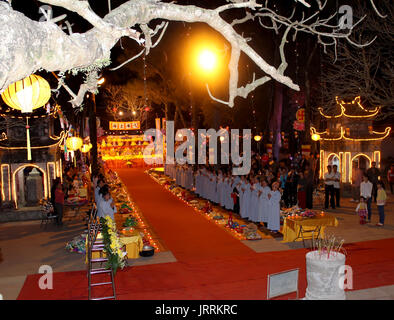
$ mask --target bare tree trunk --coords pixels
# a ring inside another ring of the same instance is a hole
[[[176,132],[177,128],[178,116],[177,108],[175,105],[175,110],[174,114],[175,112],[174,119],[174,129]]]
[[[98,171],[98,162],[97,141],[97,133],[96,112],[96,105],[95,96],[96,95],[92,94],[92,101],[91,105],[89,109],[89,125],[90,139],[92,146],[91,151],[90,149],[91,155],[91,165],[92,173],[97,173]]]
[[[283,97],[283,89],[282,85],[276,82],[275,84],[274,103],[274,109],[271,121],[271,126],[273,133],[273,145],[272,150],[273,156],[277,159],[279,159],[280,144],[281,126],[282,119]]]
[[[186,122],[185,121],[182,113],[179,107],[177,105],[176,108],[176,113],[180,114],[179,115],[179,117],[181,120],[183,128],[184,128],[188,127],[186,126]]]
[[[271,121],[270,128],[273,133],[272,150],[273,157],[279,160],[280,141],[280,137],[282,117],[283,97],[283,87],[279,83],[275,82],[273,89],[273,111]],[[275,50],[274,63],[276,66],[279,62],[279,42],[277,38],[274,38],[274,42],[276,43]]]
[[[312,50],[313,51],[308,50],[306,51],[311,52],[308,58],[305,69],[305,131],[304,142],[308,144],[310,144],[311,140],[310,134],[310,130],[311,114],[312,110],[311,101],[311,91],[309,75],[309,71],[308,71],[312,61],[317,48],[317,44],[316,42]],[[310,41],[308,38],[308,43],[307,48],[309,49],[310,45]],[[313,153],[315,150],[310,149]]]
[[[165,111],[165,118],[167,122],[168,120],[168,107],[169,109],[168,104],[166,101],[164,104],[165,108],[164,113]]]

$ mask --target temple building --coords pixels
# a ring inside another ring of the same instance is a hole
[[[31,150],[31,160],[27,160],[27,149],[26,116],[17,116],[11,112],[0,114],[3,119],[0,135],[0,152],[1,196],[3,204],[10,204],[17,208],[31,206],[37,206],[40,199],[49,199],[52,180],[62,175],[62,163],[60,146],[64,139],[65,133],[61,132],[60,136],[55,135],[54,131],[54,122],[56,114],[55,111],[48,115],[43,112],[35,112],[29,115],[30,136]]]
[[[327,165],[337,165],[343,183],[352,183],[352,178],[357,168],[365,170],[371,167],[371,162],[376,162],[376,167],[380,167],[381,154],[380,147],[382,140],[389,136],[391,128],[387,127],[384,131],[378,132],[373,130],[373,121],[380,111],[380,107],[376,107],[372,109],[365,108],[361,103],[360,96],[349,102],[341,101],[337,96],[335,112],[332,114],[325,114],[320,107],[319,111],[326,123],[326,129],[320,133],[312,126],[311,131],[312,139],[316,141],[320,141],[320,178],[322,179],[326,170]]]

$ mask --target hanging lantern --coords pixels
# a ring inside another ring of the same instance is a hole
[[[47,81],[41,77],[33,74],[28,77],[22,80],[20,80],[12,84],[1,94],[2,98],[7,105],[14,109],[19,110],[23,113],[31,113],[33,110],[43,106],[47,103],[51,95],[50,87]]]
[[[33,74],[22,80],[20,80],[10,85],[1,95],[4,102],[13,109],[19,110],[23,113],[31,113],[33,110],[43,106],[47,103],[51,95],[50,87],[47,81],[39,76]],[[31,161],[30,131],[29,131],[28,116],[26,120],[27,154],[28,152],[27,159]]]
[[[255,135],[254,138],[255,141],[258,142],[263,138],[259,135]]]
[[[83,140],[81,138],[77,137],[69,137],[66,141],[66,143],[67,149],[71,151],[75,151],[81,148],[83,144]]]
[[[88,144],[83,144],[81,148],[81,152],[84,153],[85,153],[89,152],[92,147],[92,144],[90,143]]]

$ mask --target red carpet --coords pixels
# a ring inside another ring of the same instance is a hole
[[[121,179],[126,186],[131,196],[146,218],[150,225],[156,232],[179,261],[186,261],[208,259],[219,257],[231,257],[241,255],[255,254],[254,252],[229,234],[208,221],[162,187],[140,169],[125,169],[117,171]]]
[[[178,262],[125,268],[116,274],[116,288],[118,299],[148,300],[221,299],[227,300],[236,299],[266,299],[266,275],[294,268],[300,268],[300,297],[304,297],[306,286],[305,249],[271,252],[257,254],[227,233],[209,222],[173,196],[141,171],[135,170],[121,170],[120,176],[129,189],[131,195],[149,222],[178,260]],[[345,246],[347,253],[347,264],[353,268],[353,289],[357,290],[394,284],[394,238],[349,244]],[[29,275],[17,299],[49,299],[53,300],[72,299],[87,299],[87,279],[85,271],[54,273],[53,290],[39,290],[38,281],[41,275]],[[103,296],[102,289],[94,289],[96,295]]]
[[[118,272],[116,276],[116,286],[118,299],[142,300],[147,299],[157,300],[188,299],[241,299],[266,299],[266,282],[268,274],[295,268],[300,268],[300,296],[304,297],[306,286],[305,263],[305,249],[295,250],[256,254],[249,256],[226,258],[208,261],[184,263],[180,262],[151,265],[128,268]],[[348,254],[346,263],[353,267],[354,278],[353,282],[354,290],[357,290],[394,284],[394,249],[394,239],[386,239],[352,244],[347,247]],[[39,290],[38,285],[38,280],[41,275],[29,275],[20,294],[18,299],[87,299],[87,284],[86,271],[54,273],[53,290]],[[105,292],[93,291],[99,296]]]

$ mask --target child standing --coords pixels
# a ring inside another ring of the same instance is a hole
[[[362,225],[366,223],[366,219],[368,211],[367,208],[367,203],[364,201],[367,200],[363,197],[360,197],[360,201],[356,209],[356,211],[360,218],[360,224],[362,224]]]
[[[380,227],[384,225],[384,220],[385,216],[384,211],[384,207],[387,197],[385,190],[384,190],[382,182],[379,181],[377,184],[377,205],[379,216],[379,223],[378,223],[375,225]]]
[[[274,232],[278,232],[280,228],[280,206],[281,194],[279,190],[279,183],[275,181],[272,185],[272,190],[268,195],[269,202],[268,219],[268,223],[267,227],[270,231]]]

